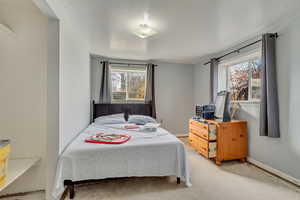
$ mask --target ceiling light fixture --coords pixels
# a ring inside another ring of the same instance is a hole
[[[143,38],[143,39],[151,36],[157,33],[154,29],[149,26],[149,21],[148,16],[145,12],[144,16],[144,20],[143,23],[139,24],[139,25],[135,32],[133,33],[136,35],[141,38]]]

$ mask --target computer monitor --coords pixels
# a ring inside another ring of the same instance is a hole
[[[215,114],[214,114],[216,119],[218,120],[222,120],[223,122],[227,122],[231,120],[230,118],[229,109],[230,100],[229,97],[229,93],[226,91],[222,91],[218,93],[216,98],[215,101]]]

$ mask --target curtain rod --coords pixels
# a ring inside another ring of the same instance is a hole
[[[109,64],[113,64],[126,65],[132,65],[141,66],[145,66],[148,64],[144,63],[143,64],[141,63],[128,63],[114,62],[109,62]],[[154,65],[154,67],[157,67],[159,65]],[[102,64],[103,62],[104,61],[99,62]]]
[[[241,50],[253,45],[258,43],[262,41],[262,39],[260,39],[251,43],[241,47],[228,53],[216,58],[216,60],[219,60],[227,56],[235,53],[239,53],[240,51]],[[278,33],[275,33],[274,32],[273,37],[278,38]],[[210,64],[211,62],[212,61],[207,61],[209,62],[204,63],[204,65]]]

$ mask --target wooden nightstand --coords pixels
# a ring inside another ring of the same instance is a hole
[[[221,162],[227,160],[233,160],[238,159],[243,162],[246,161],[248,150],[247,127],[247,121],[242,121],[236,120],[229,122],[219,122],[212,120],[208,120],[204,122],[199,122],[194,120],[190,120],[189,125],[189,142],[192,147],[196,149],[199,153],[207,158],[214,158],[217,165],[221,165]]]

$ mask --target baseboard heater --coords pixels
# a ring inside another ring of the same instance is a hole
[[[268,165],[265,164],[250,157],[247,157],[247,161],[257,167],[262,169],[269,173],[285,180],[299,187],[300,187],[300,180],[293,177],[279,170],[273,168]]]

